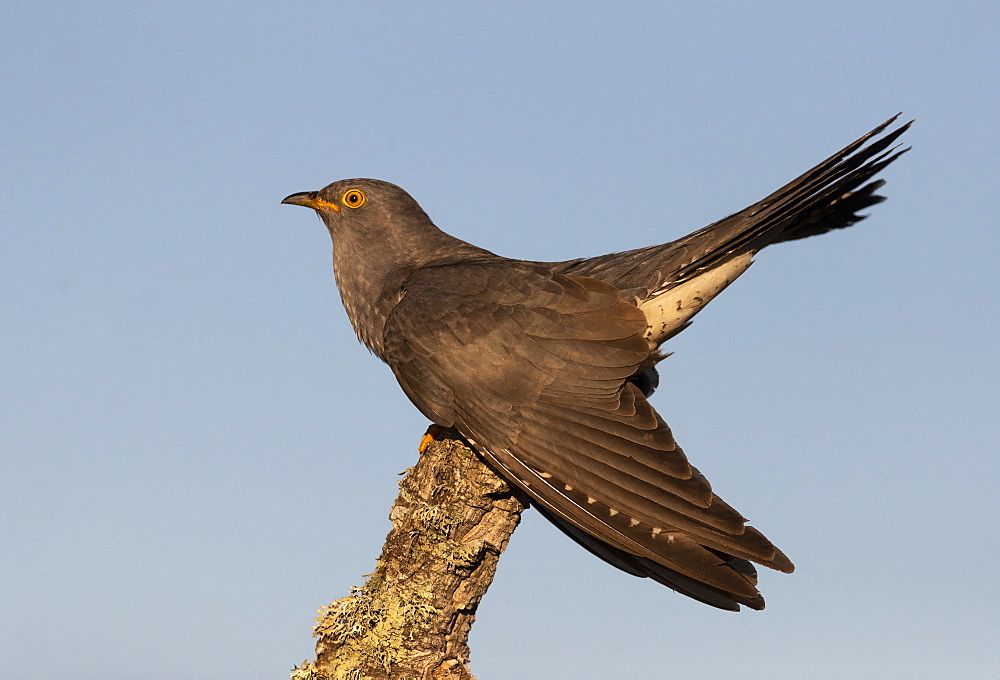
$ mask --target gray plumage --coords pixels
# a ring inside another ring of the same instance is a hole
[[[334,269],[342,300],[359,339],[389,365],[406,394],[423,414],[438,425],[457,428],[495,470],[529,494],[542,514],[589,551],[628,573],[651,578],[700,601],[724,609],[763,608],[753,562],[788,573],[794,568],[788,558],[717,495],[675,442],[668,426],[646,400],[657,381],[655,368],[661,344],[687,326],[695,313],[751,265],[753,255],[765,246],[850,226],[863,218],[858,212],[884,199],[874,193],[883,183],[870,179],[901,154],[890,147],[910,123],[884,135],[890,120],[762,201],[675,242],[597,257],[559,262],[532,262],[501,257],[441,232],[408,194],[394,184],[368,179],[341,180],[315,192],[292,194],[282,202],[315,208],[329,230],[334,244]]]

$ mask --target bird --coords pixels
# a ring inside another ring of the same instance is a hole
[[[651,579],[700,602],[723,610],[764,609],[755,564],[790,573],[795,568],[787,556],[718,495],[676,442],[669,426],[648,400],[659,381],[656,365],[667,355],[660,346],[686,328],[703,307],[749,268],[756,254],[766,246],[848,227],[867,217],[860,212],[886,199],[876,192],[885,182],[873,177],[910,149],[895,144],[913,121],[891,128],[899,113],[761,201],[679,239],[667,243],[588,258],[551,262],[506,258],[441,231],[408,193],[392,183],[371,179],[341,179],[320,190],[290,194],[281,203],[309,207],[318,214],[332,238],[335,281],[357,338],[389,367],[407,397],[434,425],[457,430],[498,474],[524,491],[544,517],[589,551],[624,572]]]

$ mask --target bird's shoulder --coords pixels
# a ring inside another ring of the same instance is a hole
[[[436,383],[459,395],[488,394],[508,405],[533,402],[547,386],[571,381],[585,390],[614,390],[650,355],[643,334],[647,326],[642,311],[620,298],[617,288],[596,279],[555,273],[538,263],[519,261],[495,262],[466,262],[415,270],[404,284],[401,299],[388,316],[385,327],[386,360],[401,381],[420,391],[419,385]]]
[[[498,258],[490,261],[470,261],[423,267],[413,270],[402,284],[399,297],[387,320],[386,334],[433,342],[437,351],[452,345],[465,345],[487,336],[494,336],[496,342],[511,341],[508,332],[529,337],[573,341],[615,341],[642,335],[646,328],[645,315],[633,304],[623,299],[619,290],[609,283],[590,277],[555,272],[543,263]]]

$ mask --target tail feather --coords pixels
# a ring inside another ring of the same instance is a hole
[[[772,243],[803,238],[850,226],[865,218],[857,212],[885,200],[875,193],[884,181],[868,182],[908,149],[896,150],[890,146],[911,126],[912,121],[865,145],[884,131],[897,119],[897,115],[767,197],[741,211],[670,243],[596,257],[551,264],[555,270],[603,279],[622,290],[636,291],[639,297],[655,295],[746,253],[754,253]]]

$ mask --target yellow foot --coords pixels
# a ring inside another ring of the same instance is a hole
[[[444,428],[436,424],[432,424],[422,438],[418,450],[420,454],[423,454],[426,449],[430,444],[441,432]]]

